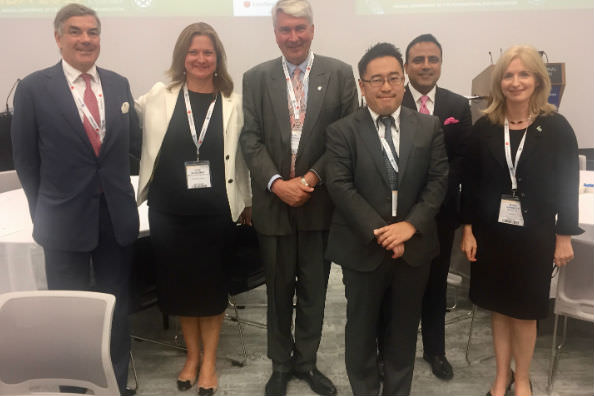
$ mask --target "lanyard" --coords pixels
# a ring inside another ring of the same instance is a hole
[[[517,165],[524,147],[528,126],[525,130],[515,155],[515,164],[512,162],[511,153],[510,135],[509,128],[509,123],[506,117],[504,123],[505,155],[507,164],[510,176],[512,186],[512,190],[514,194],[517,189],[517,184],[516,175]]]
[[[390,148],[390,147],[385,137],[385,133],[384,131],[384,136],[380,138],[381,143],[391,165],[395,172],[398,173],[398,166],[397,157],[395,158],[394,154]],[[396,133],[398,133],[398,129],[396,127]]]
[[[101,91],[99,95],[98,94],[99,99],[98,100],[100,120],[100,125],[98,125],[95,119],[85,104],[83,99],[80,94],[80,92],[76,90],[74,85],[72,81],[68,81],[71,90],[75,99],[75,102],[79,111],[82,111],[88,120],[92,127],[99,136],[102,142],[104,138],[106,133],[105,117],[104,98]]]
[[[291,106],[293,110],[295,120],[300,120],[300,107],[294,92],[294,88],[289,73],[286,59],[283,55],[282,60],[282,64],[283,70],[287,84],[287,88],[291,102]],[[314,58],[313,52],[310,51],[306,68],[306,71],[303,77],[303,86],[306,87],[308,83],[309,76],[313,62]]]
[[[195,122],[192,111],[187,85],[188,84],[184,83],[183,88],[184,97],[189,126],[191,132],[192,138],[197,149],[197,159],[199,159],[199,151],[204,139],[205,134],[209,125],[216,101],[216,96],[210,104],[207,111],[206,116],[203,123],[201,128],[200,135],[197,137]]]

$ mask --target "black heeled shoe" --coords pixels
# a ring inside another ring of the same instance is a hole
[[[198,395],[201,396],[213,396],[216,392],[218,387],[208,388],[199,387],[198,390]]]
[[[188,390],[192,388],[196,381],[196,377],[193,381],[191,380],[180,380],[178,377],[177,382],[177,386],[178,390],[183,391],[184,391]]]

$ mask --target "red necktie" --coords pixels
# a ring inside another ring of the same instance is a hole
[[[421,105],[419,109],[419,112],[423,114],[430,114],[430,112],[426,105],[426,104],[429,99],[430,98],[426,95],[422,95],[420,99],[421,101]]]
[[[80,75],[85,82],[86,86],[84,94],[84,102],[90,113],[93,117],[97,125],[100,125],[100,119],[98,103],[97,99],[91,87],[91,75],[86,73]],[[99,156],[101,144],[99,130],[94,128],[85,115],[84,118],[83,125],[96,156]]]
[[[291,79],[293,87],[296,100],[298,102],[300,113],[300,122],[298,123],[295,122],[294,113],[289,99],[289,110],[291,130],[295,130],[297,129],[301,130],[304,122],[306,108],[305,103],[305,99],[303,83],[300,78],[301,70],[299,67],[296,67],[293,73],[292,79]],[[290,176],[291,178],[295,177],[295,170],[296,154],[291,154],[291,161]]]

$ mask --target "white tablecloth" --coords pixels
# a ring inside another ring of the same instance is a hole
[[[0,292],[43,289],[47,289],[43,249],[33,240],[32,233],[33,228],[24,191],[20,189],[0,194]],[[145,201],[139,208],[140,226],[140,236],[148,235],[149,231],[148,220],[148,208]],[[139,177],[133,176],[131,180],[134,187],[136,189]]]

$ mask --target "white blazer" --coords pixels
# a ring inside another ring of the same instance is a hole
[[[138,206],[147,199],[149,186],[154,172],[155,163],[171,119],[181,86],[177,85],[169,89],[165,84],[158,82],[152,87],[150,91],[135,101],[135,109],[138,114],[143,133],[137,201]],[[226,189],[232,220],[236,222],[245,207],[251,206],[251,192],[249,171],[244,161],[238,142],[239,137],[243,124],[242,104],[240,95],[232,93],[230,97],[222,96],[222,109],[224,137],[224,158]]]

